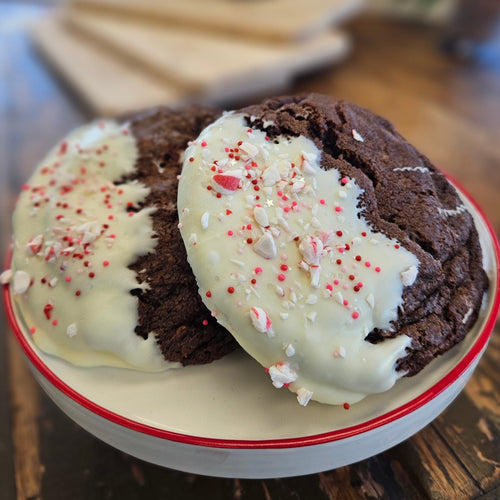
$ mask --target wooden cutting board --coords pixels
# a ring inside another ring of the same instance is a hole
[[[156,81],[140,71],[136,71],[128,63],[104,50],[101,46],[66,29],[57,16],[51,16],[32,26],[32,37],[40,52],[92,110],[98,116],[114,116],[129,110],[139,109],[161,103],[170,104],[181,102],[187,94],[177,87]]]
[[[250,39],[235,38],[228,35],[184,28],[175,28],[169,25],[165,26],[100,14],[70,10],[64,18],[71,31],[76,30],[90,39],[101,44],[128,61],[130,65],[163,80],[166,84],[180,87],[190,94],[216,102],[239,99],[272,89],[284,88],[295,76],[336,62],[347,54],[349,46],[347,37],[339,32],[326,32],[300,43],[276,43],[268,41],[255,42]]]
[[[101,12],[107,10],[114,14],[127,14],[136,20],[140,17],[154,21],[169,22],[193,27],[206,28],[214,32],[223,32],[257,39],[288,40],[302,40],[315,35],[326,28],[339,23],[358,12],[365,3],[366,0],[160,0],[71,0],[70,5],[76,5]]]

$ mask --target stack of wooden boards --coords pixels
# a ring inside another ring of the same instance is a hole
[[[224,105],[272,92],[283,92],[296,76],[334,63],[344,58],[349,49],[349,38],[336,28],[340,23],[360,10],[364,0],[177,0],[73,0],[32,27],[33,39],[42,54],[93,110],[96,114],[108,116],[161,103],[171,104],[190,101]]]

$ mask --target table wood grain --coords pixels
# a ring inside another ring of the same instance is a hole
[[[39,388],[7,326],[4,313],[0,309],[0,499],[38,500],[69,499],[250,499],[448,499],[500,499],[500,327],[497,323],[489,346],[467,386],[446,411],[416,435],[388,451],[358,463],[327,472],[300,477],[266,480],[217,479],[169,470],[137,460],[102,443],[67,418]],[[352,100],[389,118],[409,140],[471,192],[500,234],[500,61],[467,61],[453,59],[439,50],[442,33],[438,28],[359,18],[351,24],[355,45],[352,57],[341,66],[300,79],[291,91],[316,91]],[[41,61],[26,38],[26,20],[44,10],[23,5],[0,4],[0,252],[3,259],[11,234],[10,216],[19,189],[41,157],[67,131],[92,117]]]

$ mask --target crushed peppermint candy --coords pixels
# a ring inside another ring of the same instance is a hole
[[[68,336],[69,337],[71,338],[77,335],[78,331],[78,329],[75,323],[71,323],[67,328],[66,332]]]
[[[208,228],[210,215],[209,212],[204,212],[201,218],[201,225],[203,229],[207,229]]]
[[[364,142],[364,138],[361,135],[356,129],[352,129],[352,135],[355,140],[359,142]]]
[[[418,271],[416,266],[411,266],[411,267],[401,273],[401,277],[403,285],[405,286],[409,286],[413,284],[418,274]]]
[[[250,316],[252,323],[254,327],[257,331],[262,333],[266,333],[270,336],[272,336],[272,322],[268,315],[266,311],[259,307],[252,307],[250,310]]]
[[[303,387],[300,387],[297,391],[297,400],[301,406],[307,406],[313,395],[313,392]]]
[[[233,194],[238,188],[240,186],[241,178],[235,171],[231,173],[225,173],[217,174],[212,177],[212,185],[217,192],[226,195]]]
[[[11,282],[13,275],[13,271],[10,269],[6,269],[8,270],[4,270],[0,275],[0,284],[3,285],[9,284]]]
[[[20,295],[27,291],[31,284],[31,278],[29,274],[22,270],[18,270],[13,274],[12,282],[13,290],[15,294]]]
[[[265,227],[269,226],[269,219],[266,211],[263,207],[259,206],[256,206],[253,213],[255,219],[261,226],[265,228]]]
[[[297,378],[297,373],[292,369],[288,363],[278,363],[269,367],[268,372],[273,384],[276,388],[280,388],[286,385],[293,383]]]
[[[266,259],[272,259],[276,257],[277,253],[276,245],[273,237],[270,232],[266,231],[257,241],[254,245],[253,248],[256,253],[260,255]]]

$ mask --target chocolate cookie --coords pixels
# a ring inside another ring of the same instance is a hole
[[[181,232],[204,303],[250,355],[265,367],[275,387],[289,387],[303,406],[311,399],[331,404],[354,403],[367,395],[388,390],[400,376],[417,374],[430,360],[462,340],[476,319],[487,284],[476,228],[455,189],[430,161],[407,142],[388,121],[353,104],[318,95],[280,97],[226,114],[208,126],[186,150],[178,197]]]

